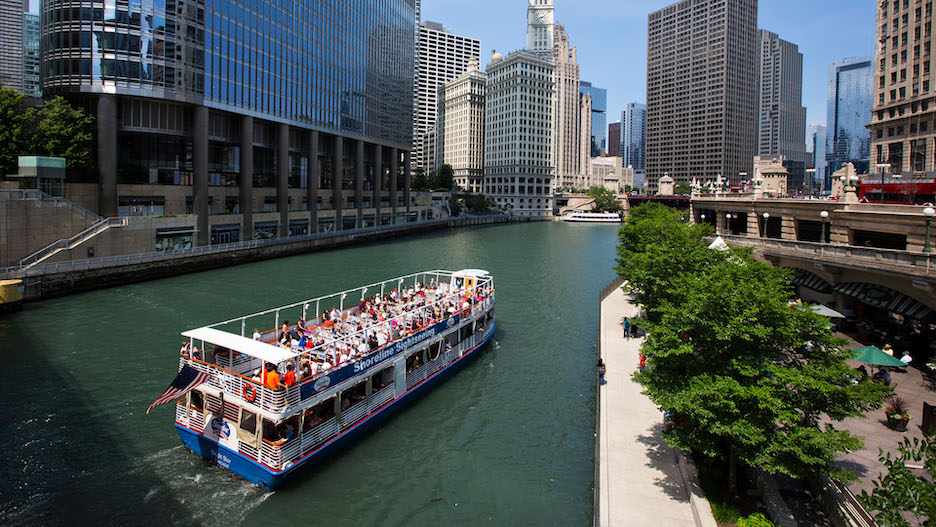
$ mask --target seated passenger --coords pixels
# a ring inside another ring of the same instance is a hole
[[[268,363],[266,366],[266,374],[264,380],[264,386],[270,389],[277,390],[282,389],[282,385],[280,382],[280,378],[274,364]]]

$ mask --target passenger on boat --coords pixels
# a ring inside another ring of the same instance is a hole
[[[305,324],[305,320],[303,317],[299,317],[297,324],[297,330],[303,333],[307,332],[307,328]]]
[[[190,351],[189,345],[190,343],[186,341],[182,341],[181,347],[180,350],[180,356],[186,358],[190,358]]]
[[[288,364],[286,368],[287,370],[286,374],[283,376],[283,380],[282,384],[285,386],[293,386],[296,382],[296,377],[293,364]]]
[[[289,332],[289,322],[287,319],[283,324],[280,329],[280,335],[281,337]]]
[[[258,329],[256,327],[253,331],[253,340],[260,341],[261,339],[261,335]]]
[[[276,390],[282,389],[282,385],[280,382],[280,378],[278,373],[274,364],[270,363],[266,363],[266,374],[264,380],[264,386],[271,389]]]

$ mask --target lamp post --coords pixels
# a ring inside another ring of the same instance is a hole
[[[725,217],[726,219],[726,226],[725,224],[726,230],[726,234],[731,234],[730,221],[732,217],[731,213],[726,213]]]
[[[827,243],[826,232],[826,223],[830,213],[824,210],[819,213],[822,221],[822,225],[820,242],[824,244]]]
[[[884,201],[884,187],[885,175],[886,171],[890,169],[891,164],[887,163],[880,164],[876,164],[876,167],[880,170],[881,178],[880,201],[882,204]]]
[[[702,224],[703,223],[705,223],[705,220],[706,216],[703,212],[700,216]]]
[[[762,238],[766,238],[766,234],[767,222],[770,216],[768,212],[764,212],[762,216],[764,221],[763,220],[763,224],[761,236]]]
[[[936,212],[933,207],[927,207],[922,210],[925,217],[926,224],[925,233],[925,239],[923,251],[925,253],[933,252],[932,251],[930,239],[930,228],[932,219]]]
[[[808,186],[808,196],[810,200],[812,197],[812,188],[814,180],[815,175],[818,170],[814,168],[806,169],[806,171],[808,178],[807,182]]]

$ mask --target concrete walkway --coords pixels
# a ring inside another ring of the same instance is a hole
[[[643,525],[657,527],[684,527],[697,525],[690,503],[690,495],[680,471],[676,451],[665,444],[659,437],[662,431],[662,414],[641,391],[641,386],[630,379],[639,362],[639,347],[643,339],[623,339],[622,322],[624,317],[635,318],[638,313],[637,307],[629,303],[627,296],[617,287],[601,304],[600,354],[606,366],[605,383],[599,386],[598,523],[601,527]]]

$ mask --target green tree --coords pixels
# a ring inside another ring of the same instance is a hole
[[[649,333],[641,351],[647,358],[647,369],[634,375],[653,402],[671,412],[677,424],[663,435],[667,442],[700,456],[729,460],[729,488],[733,490],[735,460],[771,473],[783,473],[796,477],[831,473],[831,463],[843,452],[862,448],[862,438],[834,427],[834,423],[878,407],[889,389],[879,383],[854,383],[855,374],[845,361],[851,355],[830,332],[826,320],[810,311],[788,307],[792,292],[789,271],[753,260],[749,251],[719,251],[708,249],[703,238],[709,226],[687,224],[681,214],[643,205],[632,212],[636,220],[622,227],[618,273],[638,281],[627,285],[629,291],[638,293],[652,308],[649,319],[637,323]]]
[[[462,199],[465,203],[465,207],[470,211],[476,213],[489,213],[494,201],[482,194],[476,194],[469,192],[463,194]]]
[[[33,122],[35,117],[32,109],[25,108],[23,104],[24,96],[14,89],[4,88],[0,84],[0,176],[18,172],[18,155],[24,155],[37,154]]]
[[[38,113],[40,119],[38,127],[41,144],[45,146],[43,154],[55,157],[62,157],[66,159],[66,165],[69,170],[87,168],[91,167],[91,160],[90,147],[92,139],[92,129],[94,118],[83,109],[71,106],[63,97],[57,96],[48,102]]]
[[[452,166],[448,164],[442,164],[437,171],[435,171],[432,181],[432,187],[437,190],[450,190],[454,183],[454,175]]]
[[[692,193],[692,189],[690,184],[682,182],[675,185],[674,190],[674,195],[687,195]]]
[[[622,206],[617,200],[614,192],[604,187],[595,186],[588,188],[587,195],[594,200],[593,210],[603,212],[618,212],[622,210]]]
[[[915,524],[927,525],[936,518],[936,439],[930,432],[922,440],[918,438],[906,438],[899,444],[897,456],[892,457],[890,451],[886,454],[879,448],[879,459],[887,469],[887,474],[880,474],[874,482],[874,489],[870,495],[864,490],[858,500],[870,511],[878,511],[875,517],[883,525],[891,527],[908,527],[912,524],[907,520],[908,516],[916,521]],[[907,465],[911,462],[916,465],[921,463],[928,477],[914,474]]]
[[[430,185],[429,179],[425,173],[424,169],[421,166],[413,170],[411,178],[411,186],[412,190],[428,190]]]

